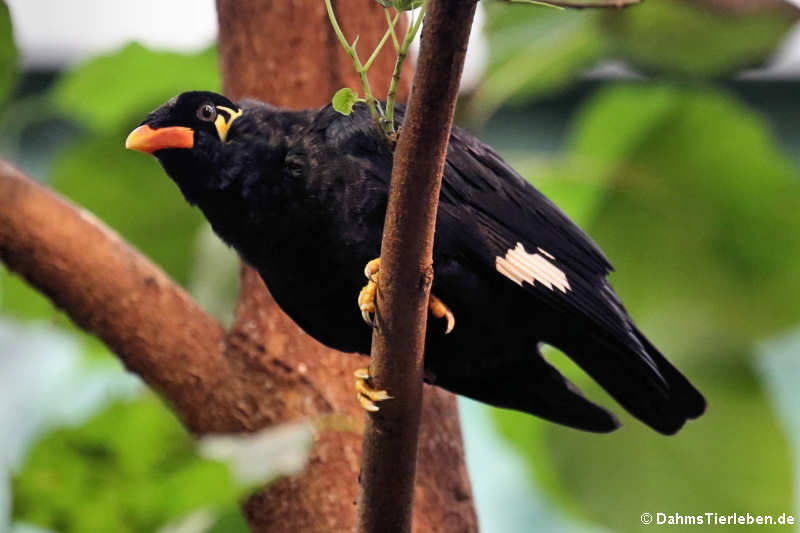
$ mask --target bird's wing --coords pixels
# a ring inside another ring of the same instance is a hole
[[[656,365],[635,335],[633,326],[605,278],[612,267],[600,249],[563,212],[520,176],[487,145],[460,128],[453,128],[444,173],[440,198],[440,218],[436,234],[455,231],[459,255],[476,270],[490,276],[505,277],[535,298],[539,306],[549,306],[554,314],[594,336],[599,344],[626,344],[632,352],[639,353],[646,366],[660,379]],[[358,110],[360,120],[344,117],[326,108],[316,119],[315,127],[324,132],[331,157],[356,158],[360,176],[387,184],[391,168],[391,153],[376,133],[362,105]],[[398,120],[402,120],[404,108],[397,107]],[[454,223],[442,223],[448,216]]]
[[[604,276],[613,269],[607,258],[595,243],[554,204],[525,180],[486,144],[459,128],[453,128],[447,160],[448,165],[443,190],[443,201],[450,195],[454,200],[471,204],[518,237],[528,240],[530,244],[548,251],[587,276]]]
[[[459,254],[477,270],[491,276],[503,276],[518,284],[541,304],[550,306],[555,314],[582,326],[582,330],[594,332],[599,342],[626,342],[658,376],[657,367],[637,338],[627,315],[605,279],[612,267],[600,249],[563,212],[520,176],[487,145],[460,128],[453,128],[444,173],[440,198],[440,218],[436,234],[456,230]],[[388,185],[392,155],[375,131],[364,107],[357,108],[359,119],[344,117],[327,108],[318,115],[314,126],[324,133],[331,157],[356,158],[360,176]],[[404,108],[397,107],[398,120],[402,120]],[[449,216],[455,223],[441,224]]]
[[[441,200],[443,209],[466,221],[469,229],[460,235],[462,252],[476,262],[478,267],[513,281],[540,301],[569,316],[581,317],[609,332],[628,337],[633,344],[639,343],[623,318],[628,317],[605,279],[612,267],[600,249],[556,206],[520,176],[489,147],[464,131],[455,129],[450,144],[442,187]]]
[[[440,209],[467,222],[467,229],[458,237],[461,243],[459,252],[488,275],[503,276],[533,297],[540,308],[551,309],[555,316],[562,317],[565,324],[571,324],[597,344],[597,350],[620,358],[626,367],[633,365],[640,376],[663,383],[658,366],[637,337],[634,326],[606,279],[612,267],[600,249],[563,212],[520,176],[489,147],[464,131],[455,129],[450,143],[442,188]],[[574,353],[570,355],[590,373],[598,361]]]
[[[490,148],[465,132],[455,129],[451,138],[440,200],[440,213],[459,219],[458,254],[485,275],[504,277],[531,297],[531,305],[552,315],[551,325],[558,324],[556,337],[542,339],[560,348],[635,416],[660,432],[670,434],[678,430],[688,418],[699,416],[705,408],[704,397],[658,351],[637,329],[606,279],[611,265],[595,244],[553,204],[523,179]],[[590,414],[582,403],[584,416]]]

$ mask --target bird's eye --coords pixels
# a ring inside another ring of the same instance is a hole
[[[196,114],[199,119],[203,121],[212,122],[216,119],[217,113],[216,109],[213,105],[209,104],[202,104],[198,109]]]

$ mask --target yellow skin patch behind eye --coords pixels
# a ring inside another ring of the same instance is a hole
[[[225,111],[230,117],[227,121],[222,113],[219,113],[214,122],[216,128],[218,132],[219,137],[222,142],[225,142],[229,130],[235,120],[243,114],[242,110],[235,111],[232,109],[225,106],[216,106],[217,110]]]

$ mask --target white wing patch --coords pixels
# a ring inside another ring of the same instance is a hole
[[[555,287],[563,293],[571,289],[565,273],[551,262],[556,257],[541,248],[537,248],[539,253],[531,254],[524,249],[522,243],[518,242],[515,248],[508,250],[504,257],[496,256],[496,268],[498,272],[520,285],[525,281],[532,285],[537,281],[552,291]]]

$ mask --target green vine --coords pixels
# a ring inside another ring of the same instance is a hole
[[[325,0],[328,15],[333,29],[339,41],[352,60],[360,79],[364,96],[360,97],[350,88],[343,88],[336,92],[332,99],[332,105],[335,110],[345,115],[351,115],[355,103],[362,102],[367,104],[372,118],[389,142],[393,144],[397,135],[394,124],[394,110],[397,90],[403,64],[408,55],[410,46],[421,27],[427,5],[427,0],[376,0],[384,9],[387,26],[386,31],[366,62],[362,64],[357,51],[358,36],[350,43],[344,35],[339,25],[331,4],[331,0]],[[396,53],[395,66],[387,92],[385,111],[380,102],[373,94],[367,74],[369,69],[384,46],[391,39]],[[560,9],[609,8],[621,9],[643,2],[640,0],[503,0],[509,3],[520,3],[551,7]],[[402,12],[410,12],[409,28],[401,42],[395,29]],[[390,14],[393,8],[396,14]]]
[[[383,127],[384,133],[392,139],[396,134],[394,127],[394,108],[398,85],[402,70],[402,66],[407,56],[411,44],[420,28],[425,13],[427,2],[423,0],[415,21],[413,11],[408,30],[401,46],[395,46],[397,55],[393,73],[388,90],[387,97],[387,106],[386,115],[383,121]],[[394,37],[394,25],[389,26]],[[387,19],[388,17],[388,8],[387,10]]]

